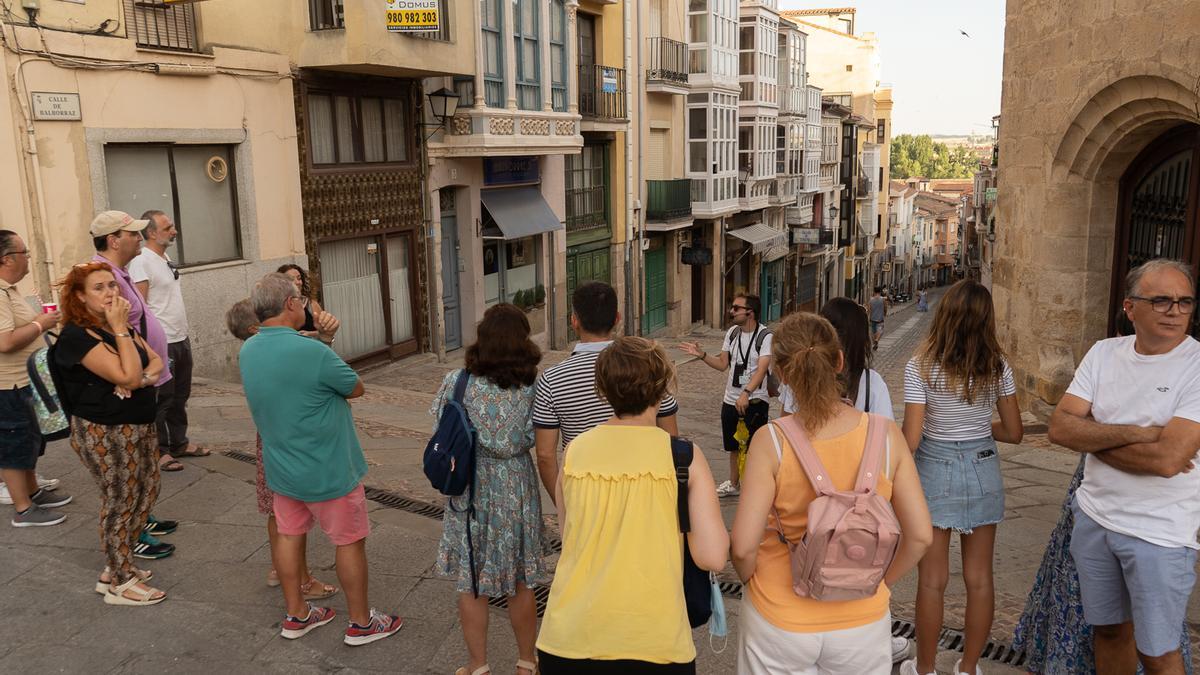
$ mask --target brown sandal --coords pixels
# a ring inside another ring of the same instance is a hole
[[[301,590],[305,600],[321,600],[332,596],[338,593],[339,589],[335,586],[321,582],[313,576],[310,575],[309,580],[305,583],[301,584]]]

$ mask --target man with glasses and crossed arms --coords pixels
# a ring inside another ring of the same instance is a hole
[[[772,336],[769,329],[759,323],[760,299],[753,295],[737,295],[728,312],[734,327],[727,332],[720,355],[707,355],[696,342],[682,342],[680,350],[699,358],[708,366],[719,371],[730,370],[724,395],[721,414],[723,446],[729,456],[729,478],[716,488],[719,497],[740,495],[740,477],[738,468],[739,442],[734,438],[739,420],[743,420],[749,432],[747,444],[757,430],[766,424],[769,418],[769,394],[767,388],[767,377],[770,369]]]
[[[1085,356],[1050,421],[1049,440],[1086,455],[1083,479],[1072,504],[1075,520],[1070,549],[1077,568],[1085,620],[1094,627],[1095,664],[1099,675],[1134,672],[1139,659],[1148,674],[1185,672],[1179,646],[1190,593],[1194,584],[1200,524],[1200,471],[1193,470],[1200,439],[1200,343],[1188,335],[1195,309],[1195,280],[1192,268],[1182,262],[1162,259],[1149,261],[1128,273],[1123,310],[1135,327],[1135,335],[1098,341]]]
[[[143,233],[142,253],[129,262],[130,276],[137,290],[161,324],[166,336],[168,363],[173,378],[158,389],[156,421],[160,454],[174,458],[209,456],[210,450],[191,443],[187,435],[188,428],[187,405],[191,391],[193,364],[188,322],[178,267],[166,251],[175,242],[178,232],[175,223],[161,210],[149,210],[140,218],[149,222]]]

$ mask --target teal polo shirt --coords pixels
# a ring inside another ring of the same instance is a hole
[[[305,502],[325,501],[346,495],[358,485],[368,470],[355,428],[350,405],[345,397],[352,393],[360,378],[331,348],[288,327],[260,327],[258,334],[246,340],[240,352],[239,363],[245,393],[254,422],[263,442],[263,459],[266,482],[271,491]]]

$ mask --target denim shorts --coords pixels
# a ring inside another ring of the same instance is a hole
[[[997,447],[993,438],[986,438],[963,441],[944,441],[923,437],[914,458],[934,527],[969,534],[974,528],[998,523],[1003,519],[1005,498]]]
[[[45,445],[33,406],[30,386],[0,390],[0,469],[19,470],[35,470],[38,458],[44,453]]]
[[[1073,499],[1071,506],[1075,520],[1069,548],[1076,566],[1085,621],[1092,625],[1113,625],[1132,621],[1137,651],[1150,656],[1160,656],[1179,649],[1181,632],[1191,591],[1195,583],[1197,551],[1186,547],[1165,547],[1107,529],[1088,516]]]

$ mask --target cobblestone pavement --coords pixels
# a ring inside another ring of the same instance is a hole
[[[20,530],[0,526],[0,596],[9,620],[0,624],[0,672],[212,673],[307,672],[449,673],[466,661],[451,582],[436,577],[432,569],[441,528],[435,507],[442,502],[422,475],[419,458],[430,430],[429,404],[444,374],[461,366],[461,353],[442,364],[426,354],[366,372],[367,394],[352,406],[369,466],[367,485],[379,489],[370,505],[372,533],[368,541],[372,600],[379,608],[400,612],[407,622],[399,636],[369,647],[347,648],[340,642],[340,619],[297,642],[279,638],[280,593],[262,583],[270,562],[263,519],[256,511],[252,464],[254,429],[239,384],[198,380],[190,404],[193,438],[215,450],[213,457],[184,460],[186,471],[166,475],[155,515],[183,522],[171,539],[180,549],[169,559],[144,563],[156,573],[154,585],[168,592],[169,600],[152,608],[111,608],[90,590],[102,563],[96,540],[97,489],[64,440],[51,445],[38,471],[63,479],[62,489],[76,496],[63,526]],[[999,531],[996,558],[997,619],[992,638],[1007,643],[1027,595],[1077,457],[1052,446],[1032,419],[1023,445],[1001,448],[1008,510]],[[728,475],[726,456],[720,449],[717,413],[725,376],[672,349],[679,369],[680,428],[701,446],[719,482]],[[932,314],[917,314],[910,304],[891,313],[875,364],[889,384],[897,413],[901,412],[903,366],[923,333]],[[731,632],[728,648],[718,653],[702,631],[695,633],[700,673],[734,673],[739,600],[727,598]],[[497,672],[505,672],[517,655],[502,609],[492,614],[489,653]],[[323,580],[334,581],[333,548],[316,533],[309,544],[309,564]],[[895,586],[892,603],[894,619],[911,620],[916,573]],[[964,590],[960,579],[952,578],[947,597],[947,627],[961,628]],[[719,349],[721,331],[700,331],[696,336],[708,350]],[[939,656],[939,668],[948,672],[956,655],[948,650]],[[990,674],[1019,672],[1006,666],[988,663],[983,668]],[[730,523],[737,501],[725,499],[723,515]],[[328,603],[344,616],[345,602],[339,594]],[[550,352],[543,365],[560,361],[567,353]],[[1200,619],[1200,609],[1194,596],[1188,618]]]

